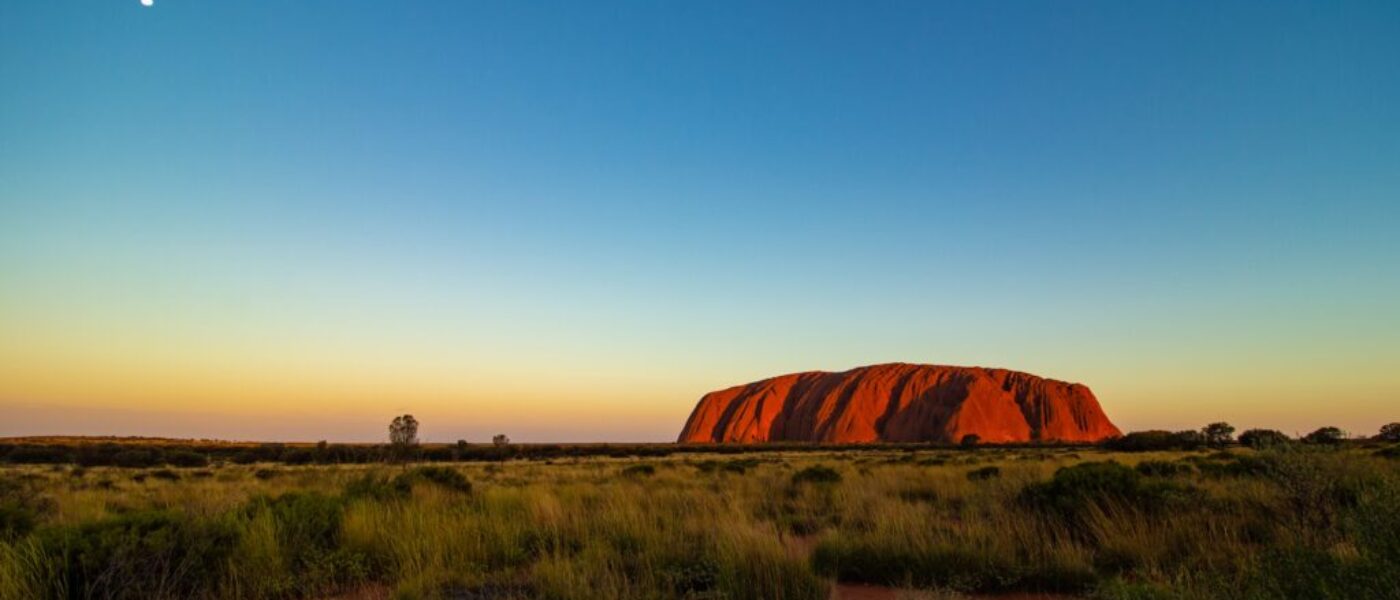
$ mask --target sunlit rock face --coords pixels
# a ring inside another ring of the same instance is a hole
[[[1088,387],[1003,369],[906,364],[898,363],[862,367],[839,373],[813,371],[784,375],[705,394],[694,409],[678,439],[681,443],[793,441],[839,443],[884,442],[958,442],[973,434],[983,443],[1043,442],[1090,442],[1120,435]]]

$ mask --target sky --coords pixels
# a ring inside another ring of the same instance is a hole
[[[140,435],[256,440],[379,441],[394,414],[415,413],[426,441],[483,440],[502,432],[519,441],[672,441],[702,393],[779,374],[895,361],[1011,368],[1088,385],[1121,429],[1194,428],[1215,420],[1302,433],[1327,424],[1365,435],[1400,417],[1400,2],[562,2],[182,0],[51,0],[0,3],[0,436],[51,434]]]

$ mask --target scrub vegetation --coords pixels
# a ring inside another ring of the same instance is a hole
[[[768,451],[726,456],[679,451],[641,458],[598,456],[400,464],[241,463],[225,458],[123,459],[141,466],[0,465],[0,598],[214,598],[827,599],[836,582],[908,589],[909,598],[1030,592],[1103,599],[1238,598],[1400,598],[1400,463],[1391,441],[1245,446],[1191,441],[1196,449],[1126,451],[1101,448],[977,448],[876,447],[859,450]]]

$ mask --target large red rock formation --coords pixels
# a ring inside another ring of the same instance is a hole
[[[807,372],[785,375],[709,393],[702,397],[679,436],[679,442],[744,442],[789,441],[844,443],[875,442],[959,442],[970,433],[989,443],[1041,441],[1088,442],[1121,435],[1102,410],[1093,393],[1084,385],[1047,379],[1025,373],[1000,369],[906,364],[887,364],[856,368],[841,373]]]

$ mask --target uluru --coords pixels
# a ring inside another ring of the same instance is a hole
[[[836,443],[894,442],[931,442],[958,443],[971,434],[984,443],[1050,442],[1091,442],[1121,435],[1087,386],[1004,369],[895,363],[861,367],[841,372],[810,371],[784,375],[708,393],[701,398],[678,437],[680,443],[740,443],[778,441]]]

